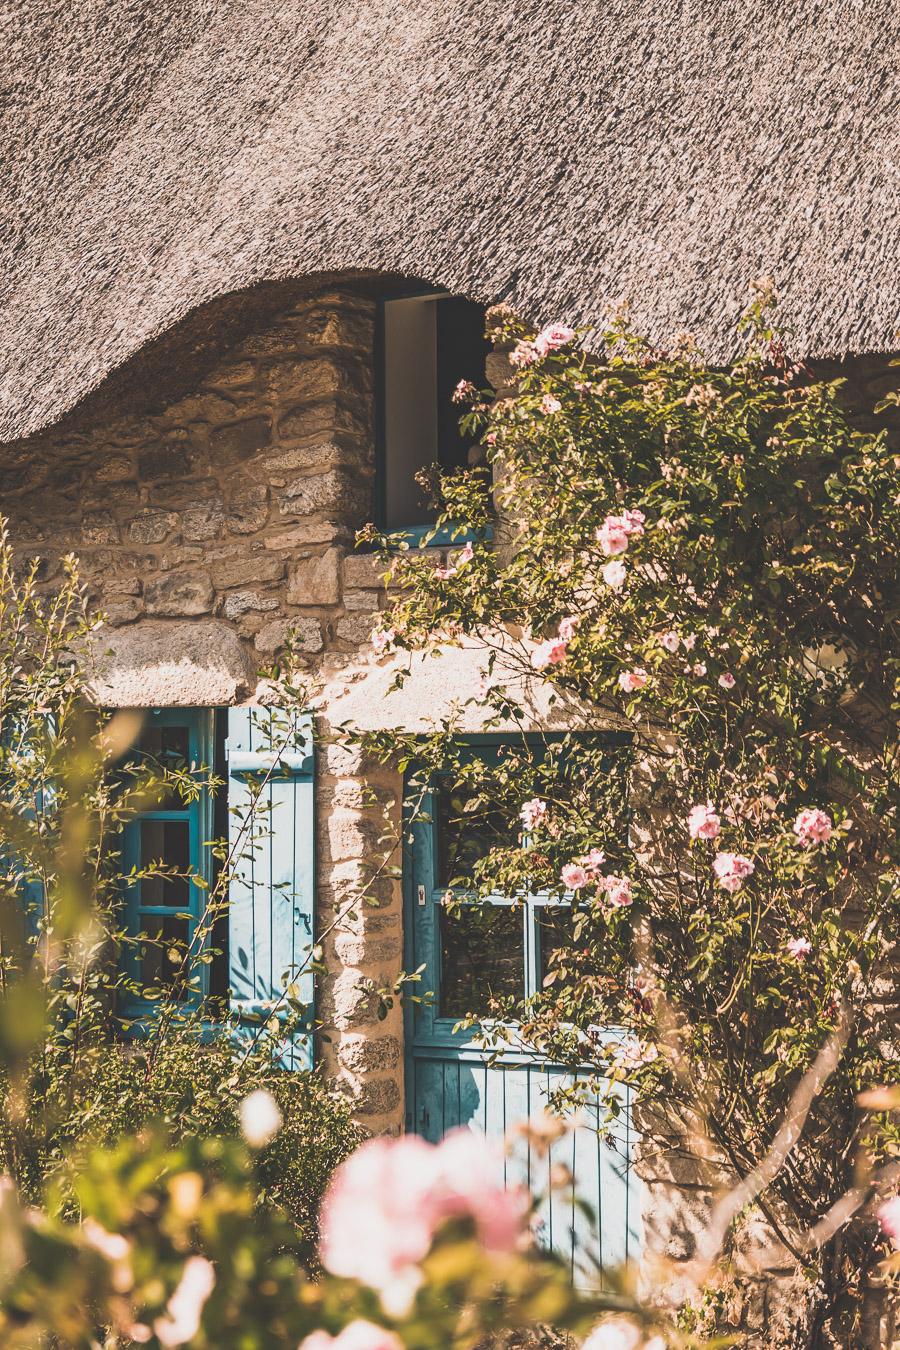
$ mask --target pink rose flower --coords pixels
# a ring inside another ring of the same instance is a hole
[[[455,568],[449,568],[437,567],[434,571],[435,578],[443,580],[451,578],[455,573]]]
[[[471,383],[463,379],[459,381],[452,396],[452,401],[456,403],[460,403],[466,400],[469,395],[475,392],[474,387]]]
[[[566,643],[559,639],[550,638],[537,646],[531,654],[531,663],[534,669],[539,670],[544,669],[550,665],[561,663],[566,657]]]
[[[580,860],[585,868],[592,876],[596,876],[605,862],[605,855],[600,849],[592,848],[584,859]]]
[[[900,1248],[900,1196],[895,1196],[882,1204],[877,1211],[876,1215],[883,1231],[895,1247]]]
[[[549,415],[559,411],[561,407],[560,401],[554,398],[550,394],[545,394],[542,398],[540,404],[540,409],[544,414]]]
[[[402,1342],[392,1333],[382,1327],[363,1319],[358,1318],[344,1327],[337,1336],[333,1337],[323,1330],[316,1331],[308,1335],[301,1343],[299,1350],[403,1350]]]
[[[789,953],[793,958],[799,960],[805,957],[812,949],[810,942],[806,939],[801,937],[795,937],[788,940],[786,946]]]
[[[545,802],[536,798],[523,803],[520,813],[520,817],[526,829],[531,830],[545,822],[548,816],[548,808]]]
[[[695,678],[701,678],[706,675],[707,668],[705,664],[701,663],[695,663],[691,670],[691,672]]]
[[[562,324],[550,324],[543,329],[534,340],[534,348],[539,356],[544,357],[551,351],[559,349],[572,341],[576,335],[574,330]]]
[[[608,562],[602,569],[601,574],[604,581],[607,585],[613,589],[620,589],[626,580],[627,572],[626,564],[619,560]]]
[[[558,628],[558,634],[561,641],[568,643],[573,638],[576,626],[579,621],[579,616],[562,618]]]
[[[679,635],[675,631],[671,631],[658,635],[657,639],[660,645],[670,653],[676,652],[680,643]]]
[[[711,802],[704,805],[696,805],[691,808],[687,820],[689,832],[692,839],[712,840],[719,834],[721,826],[720,818],[714,809]]]
[[[609,556],[614,556],[625,552],[628,546],[629,532],[620,517],[609,516],[597,532],[596,536],[603,552]]]
[[[732,894],[742,887],[743,880],[755,871],[755,864],[749,859],[743,855],[727,852],[720,852],[713,861],[713,870],[723,888]]]
[[[682,638],[682,643],[686,650],[693,650],[696,642],[696,634],[691,634]]]
[[[614,907],[627,907],[633,903],[633,893],[630,879],[610,875],[603,878],[603,887],[608,893],[609,903]]]
[[[584,867],[576,863],[571,863],[564,866],[561,870],[560,877],[567,889],[574,890],[582,888],[587,884],[589,879],[588,874]]]
[[[520,341],[514,349],[510,352],[509,359],[512,365],[520,368],[528,365],[534,362],[537,357],[537,353],[533,344],[526,341]]]
[[[718,679],[718,685],[724,689],[731,690],[736,685],[735,677],[729,672],[723,672]]]
[[[371,640],[376,652],[381,653],[390,647],[397,635],[395,629],[393,627],[386,629],[379,628],[373,631]]]
[[[800,841],[805,847],[819,843],[827,843],[833,832],[833,823],[828,814],[817,808],[807,808],[800,812],[793,827]]]
[[[485,435],[484,440],[487,445],[493,446],[496,441],[496,432],[491,431]]]
[[[623,690],[628,693],[639,690],[646,685],[648,677],[646,673],[643,669],[636,669],[634,670],[621,672],[618,677],[618,683]]]
[[[624,528],[629,535],[633,535],[640,538],[644,533],[644,526],[646,519],[645,514],[638,510],[634,510],[626,509],[622,514],[621,520]]]
[[[474,555],[474,549],[471,541],[468,541],[456,560],[457,565],[459,565],[471,561]]]

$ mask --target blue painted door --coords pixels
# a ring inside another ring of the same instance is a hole
[[[531,995],[540,985],[548,946],[566,924],[566,907],[548,904],[538,895],[514,905],[499,895],[490,906],[447,906],[449,866],[445,837],[455,829],[462,851],[479,840],[460,840],[458,826],[450,826],[442,792],[433,790],[408,825],[411,848],[405,873],[405,969],[422,971],[419,992],[432,994],[429,1002],[406,1009],[406,1128],[436,1143],[446,1131],[459,1126],[482,1130],[494,1137],[508,1135],[516,1124],[541,1111],[554,1087],[565,1081],[565,1074],[523,1047],[492,1062],[472,1031],[457,1027],[468,1012],[489,1022],[494,1001]],[[597,1127],[601,1106],[586,1107],[580,1124],[542,1154],[521,1143],[503,1162],[506,1180],[525,1181],[541,1197],[539,1239],[565,1257],[578,1284],[602,1282],[603,1272],[639,1255],[639,1187],[631,1166],[632,1139],[626,1089],[619,1083],[609,1088],[623,1096],[623,1113],[609,1141],[600,1137]],[[575,1178],[575,1193],[592,1211],[587,1214],[568,1191],[549,1192],[549,1170],[558,1162],[570,1168]],[[454,874],[459,875],[460,850],[454,861]]]

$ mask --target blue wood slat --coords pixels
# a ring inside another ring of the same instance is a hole
[[[294,984],[297,998],[308,1007],[306,1026],[312,1032],[315,978],[307,966],[314,939],[314,792],[311,715],[291,714],[294,739],[286,745],[288,714],[261,708],[233,708],[229,710],[227,753],[229,772],[229,836],[237,861],[229,898],[229,978],[232,1007],[247,1024],[254,1025],[282,1001],[287,983]],[[305,1034],[286,1044],[284,1062],[291,1068],[312,1068],[312,1034]]]

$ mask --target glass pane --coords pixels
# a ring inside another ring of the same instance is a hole
[[[141,756],[141,764],[148,774],[156,776],[156,766],[163,770],[178,770],[190,765],[190,731],[188,725],[158,725],[151,721],[142,731],[138,746]],[[173,790],[162,794],[152,803],[154,809],[171,810],[187,810],[187,805],[179,793]]]
[[[441,960],[440,1016],[457,1019],[470,1014],[476,1017],[497,1016],[500,1001],[511,997],[519,1001],[525,995],[523,910],[507,906],[488,906],[465,905],[457,907],[452,911],[440,906]]]
[[[142,753],[149,755],[161,762],[171,762],[188,763],[190,756],[190,739],[188,726],[155,725],[152,720],[142,730],[139,746]]]
[[[183,978],[187,971],[183,964],[188,941],[188,921],[167,915],[150,915],[141,917],[141,932],[146,933],[148,937],[140,942],[140,982],[145,987],[168,987],[174,985],[179,974]]]
[[[188,822],[179,820],[145,820],[140,821],[140,866],[145,867],[153,863],[160,863],[186,874],[190,864],[190,831]],[[186,875],[176,877],[156,876],[141,879],[139,906],[167,906],[186,911],[190,906],[190,884]]]
[[[573,931],[575,915],[569,905],[554,906],[540,905],[535,907],[535,919],[537,927],[540,968],[539,973],[540,986],[543,987],[545,978],[551,971],[560,971],[560,963],[555,957],[556,953],[570,951],[574,945]],[[561,977],[558,972],[553,988],[558,989],[574,982],[570,974]]]
[[[439,886],[448,887],[454,879],[474,879],[475,864],[495,847],[508,847],[515,844],[518,838],[518,821],[512,821],[502,811],[487,809],[472,812],[466,810],[467,800],[464,790],[454,790],[449,783],[439,785],[435,794],[435,806],[437,817]]]

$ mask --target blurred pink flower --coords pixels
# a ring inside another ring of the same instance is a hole
[[[644,1343],[643,1334],[633,1323],[619,1319],[603,1322],[594,1328],[583,1344],[582,1350],[638,1350]]]
[[[706,675],[707,668],[705,664],[701,663],[695,663],[691,669],[691,672],[695,678],[701,678]]]
[[[803,846],[820,843],[827,843],[833,832],[833,823],[828,814],[818,808],[807,808],[800,812],[794,824],[794,830]]]
[[[530,830],[543,823],[548,817],[548,808],[545,802],[536,797],[522,804],[520,817],[526,829]]]
[[[472,560],[474,553],[472,542],[468,541],[456,560],[457,566]]]
[[[705,805],[696,805],[691,808],[687,820],[688,829],[692,839],[712,840],[719,834],[721,826],[720,818],[714,809],[710,801]]]
[[[571,863],[562,867],[560,875],[563,883],[568,889],[574,890],[582,888],[588,883],[589,878],[586,869],[578,863]]]
[[[696,643],[696,634],[690,634],[682,638],[682,642],[685,649],[689,651],[693,649]]]
[[[734,688],[736,682],[734,676],[729,672],[723,672],[718,679],[719,686],[727,690]]]
[[[789,953],[793,958],[799,960],[806,956],[812,949],[810,942],[806,939],[801,937],[795,937],[788,940],[786,946]]]
[[[561,641],[568,643],[573,638],[576,626],[579,621],[579,615],[572,617],[567,617],[561,620],[558,629],[558,634]]]
[[[670,631],[659,635],[657,639],[660,645],[666,650],[671,653],[676,652],[680,643],[679,635],[674,631]]]
[[[419,1280],[417,1265],[428,1252],[440,1223],[450,1217],[472,1216],[482,1245],[491,1250],[510,1250],[518,1243],[523,1231],[528,1198],[517,1188],[504,1189],[502,1167],[489,1141],[479,1133],[464,1128],[450,1132],[437,1147],[412,1134],[394,1140],[379,1138],[364,1143],[335,1172],[322,1205],[320,1254],[324,1267],[334,1274],[355,1279],[380,1291],[397,1316],[404,1303],[410,1306]]]
[[[741,886],[744,880],[755,871],[755,864],[749,859],[743,855],[724,851],[717,854],[713,862],[713,870],[723,888],[731,893],[736,892]]]
[[[363,1319],[356,1319],[341,1330],[337,1336],[333,1337],[323,1330],[313,1332],[302,1341],[299,1350],[403,1350],[402,1342],[392,1333],[382,1327]]]
[[[542,357],[546,356],[550,351],[559,349],[572,341],[576,335],[574,330],[562,324],[549,324],[537,336],[534,341],[534,347],[538,355]]]
[[[167,1348],[180,1346],[192,1340],[198,1332],[203,1308],[215,1285],[216,1278],[214,1269],[209,1261],[202,1257],[194,1255],[187,1258],[180,1282],[168,1303],[165,1316],[155,1319],[153,1329],[160,1344]]]
[[[603,567],[601,574],[605,583],[613,589],[618,589],[624,584],[627,574],[627,570],[625,565],[622,561],[616,560],[608,563]]]
[[[895,1196],[882,1204],[876,1211],[876,1215],[883,1230],[894,1246],[900,1248],[900,1196]]]
[[[646,685],[648,677],[646,673],[643,669],[636,669],[634,670],[621,672],[618,677],[618,682],[621,688],[626,692],[630,693],[641,689]]]

